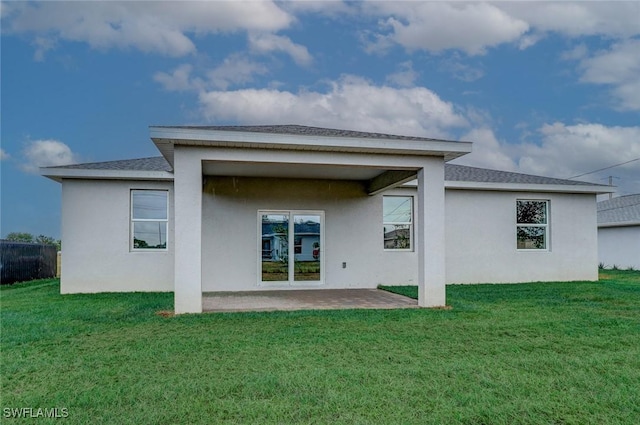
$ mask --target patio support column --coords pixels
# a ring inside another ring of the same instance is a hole
[[[418,304],[422,307],[431,307],[444,306],[446,302],[445,279],[445,201],[444,178],[444,161],[440,158],[432,158],[417,173],[418,182],[416,243],[418,258]]]
[[[175,227],[174,234],[175,266],[174,289],[174,308],[176,314],[202,312],[201,259],[202,193],[202,164],[200,158],[187,150],[176,146],[174,156],[174,179],[175,215],[174,219]]]

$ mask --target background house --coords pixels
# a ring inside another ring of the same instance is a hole
[[[606,267],[632,268],[640,270],[640,193],[631,195],[622,196],[599,202],[597,206],[598,226],[598,248],[599,262]]]

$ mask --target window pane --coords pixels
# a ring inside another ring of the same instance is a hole
[[[132,209],[133,219],[144,219],[167,220],[167,209],[168,191],[139,190],[134,190],[132,196],[133,205]]]
[[[321,281],[320,245],[321,227],[321,215],[293,215],[294,227],[294,245],[295,249],[294,262],[294,281]]]
[[[261,216],[262,260],[261,267],[262,277],[262,281],[289,281],[288,268],[289,214],[264,214]]]
[[[411,235],[411,225],[384,225],[384,249],[411,249],[410,237]]]
[[[383,222],[386,223],[390,222],[395,223],[410,223],[412,216],[412,197],[390,196],[383,196]]]
[[[530,227],[517,227],[517,249],[546,249],[546,243],[545,236],[546,234],[545,227],[537,227],[534,226]]]
[[[136,249],[165,249],[167,240],[167,221],[161,221],[157,222],[149,221],[143,222],[133,222],[133,235],[134,239],[133,247]]]
[[[517,223],[522,224],[547,224],[546,209],[546,201],[517,201]]]

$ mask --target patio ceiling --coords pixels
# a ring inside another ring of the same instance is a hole
[[[362,181],[366,183],[368,189],[368,193],[372,195],[383,191],[391,187],[397,186],[415,178],[418,170],[389,170],[388,168],[361,166],[352,166],[321,164],[266,163],[231,161],[203,161],[203,175],[212,176],[254,177],[269,178],[321,179]]]

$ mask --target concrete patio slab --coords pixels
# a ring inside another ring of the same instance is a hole
[[[203,293],[203,312],[272,311],[319,310],[332,309],[385,309],[418,308],[417,300],[400,295],[377,289],[339,289],[333,290],[322,289],[318,290],[287,290],[236,292],[209,292]]]

